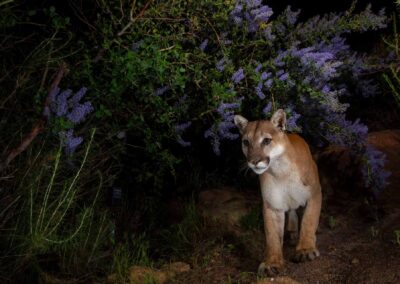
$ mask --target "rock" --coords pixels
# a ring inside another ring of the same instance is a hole
[[[283,277],[277,277],[260,279],[254,284],[301,284],[301,283],[291,278],[286,276],[281,276]]]
[[[361,161],[353,157],[348,149],[344,147],[334,146],[330,146],[320,152],[314,155],[319,167],[321,183],[324,190],[333,191],[338,188],[345,190],[355,188],[353,187],[364,188],[363,178],[361,174]],[[372,132],[368,134],[367,143],[368,143],[385,154],[387,159],[385,169],[392,173],[389,179],[390,184],[380,195],[384,200],[388,192],[395,188],[397,191],[400,181],[400,130],[383,130],[385,131]],[[396,194],[396,201],[397,205],[400,201],[400,194]],[[390,198],[394,198],[391,194]]]
[[[148,267],[138,266],[132,266],[129,270],[129,283],[141,284],[142,283],[153,283],[162,284],[173,278],[178,274],[186,272],[190,270],[190,265],[186,263],[182,262],[175,262],[170,264],[165,265],[159,270]]]
[[[181,200],[177,198],[172,198],[165,201],[166,208],[166,211],[165,215],[167,224],[169,225],[181,223],[183,219],[185,214],[185,203]]]
[[[400,219],[400,140],[400,130],[386,130],[384,131],[369,133],[368,142],[386,155],[386,163],[385,168],[392,173],[389,179],[389,185],[381,192],[377,196],[380,207],[384,210],[385,214],[381,224],[381,232],[384,239],[389,240],[394,240],[395,236],[394,231],[399,229]]]
[[[182,262],[173,262],[175,263],[168,264],[163,266],[161,269],[163,271],[168,275],[168,278],[172,278],[179,274],[186,272],[187,272],[191,269],[189,264]]]
[[[189,264],[182,262],[174,262],[169,265],[169,270],[175,272],[177,274],[189,271],[191,269]]]
[[[369,133],[368,142],[378,150],[382,151],[386,156],[386,163],[385,168],[392,173],[389,179],[389,184],[386,189],[381,192],[378,197],[380,201],[389,206],[397,208],[400,203],[400,130],[387,130],[383,131]]]
[[[236,235],[241,233],[240,223],[243,217],[249,213],[254,206],[261,206],[261,196],[257,197],[253,194],[241,192],[231,188],[225,187],[218,189],[212,189],[203,191],[199,194],[198,205],[197,207],[200,214],[204,219],[208,225],[218,226],[219,230],[225,230]]]
[[[112,274],[108,276],[107,277],[106,283],[119,283],[118,275],[115,273]]]
[[[137,266],[132,266],[129,270],[129,283],[141,284],[142,283],[155,283],[162,284],[166,282],[168,277],[167,278],[167,273],[163,271],[153,269],[149,267]]]
[[[337,189],[347,192],[349,189],[353,189],[355,184],[359,184],[360,174],[360,161],[353,158],[348,148],[332,145],[315,154],[313,158],[317,161],[322,190],[325,195],[328,194],[337,193]]]
[[[71,280],[57,278],[57,277],[48,273],[42,272],[40,275],[40,281],[38,281],[42,284],[69,284],[74,282],[74,280],[69,279]]]
[[[353,265],[356,265],[360,263],[359,259],[357,258],[353,258],[351,262]]]
[[[380,231],[385,239],[393,240],[394,236],[394,230],[398,229],[398,224],[400,224],[400,190],[400,130],[386,130],[369,133],[367,141],[372,146],[386,155],[386,160],[385,169],[391,172],[388,180],[389,182],[385,189],[375,195],[373,195],[377,202],[375,203],[362,204],[359,209],[364,213],[359,213],[366,218],[373,218],[374,222],[378,218],[381,227]],[[357,190],[365,196],[366,191],[363,178],[361,174],[361,164],[359,160],[352,158],[348,149],[341,147],[331,146],[316,154],[315,156],[318,164],[322,189],[326,198],[332,193],[343,195],[354,194]],[[347,198],[341,198],[336,196],[330,200],[336,203],[346,202]],[[376,206],[378,210],[374,209],[371,210],[371,205]],[[376,218],[374,211],[379,213]]]

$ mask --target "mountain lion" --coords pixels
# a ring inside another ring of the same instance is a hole
[[[285,133],[286,113],[280,109],[273,114],[271,121],[263,120],[250,122],[240,115],[235,115],[234,121],[242,136],[242,149],[247,161],[248,165],[259,177],[263,201],[263,214],[266,243],[266,253],[265,260],[259,265],[258,274],[272,276],[278,274],[284,263],[282,251],[285,220],[285,212],[288,212],[287,230],[292,238],[296,238],[298,233],[298,217],[295,210],[300,206],[306,206],[301,223],[300,234],[295,256],[293,260],[297,262],[312,260],[320,255],[316,245],[316,232],[318,225],[321,207],[321,188],[316,164],[313,160],[307,143],[298,135]]]

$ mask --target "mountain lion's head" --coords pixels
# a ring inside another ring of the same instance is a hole
[[[267,171],[270,166],[285,150],[285,146],[284,139],[285,135],[286,115],[282,109],[278,109],[273,115],[270,121],[267,120],[249,121],[241,115],[235,115],[234,120],[235,123],[238,128],[242,138],[242,149],[244,154],[247,159],[248,165],[255,173],[259,175]]]

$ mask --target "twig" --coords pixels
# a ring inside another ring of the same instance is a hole
[[[82,22],[88,26],[90,28],[95,31],[97,31],[96,27],[92,25],[86,17],[84,13],[83,14],[82,2],[79,8],[78,5],[73,2],[75,1],[68,1],[69,5],[74,12],[76,17]]]
[[[6,104],[6,102],[16,94],[18,87],[19,89],[19,83],[17,78],[16,83],[16,85],[14,89],[2,102],[0,106],[0,109],[3,109],[5,104]]]
[[[152,20],[157,21],[176,22],[183,22],[187,20],[186,18],[175,18],[159,17],[140,17],[142,18],[137,18],[136,21]]]
[[[176,46],[174,45],[171,46],[163,49],[158,50],[161,52],[170,50],[174,48]]]
[[[6,0],[2,2],[1,1],[0,6],[1,6],[14,2],[14,0]]]
[[[12,160],[13,160],[20,154],[27,149],[27,148],[37,136],[39,134],[43,131],[47,123],[47,116],[43,114],[41,117],[32,128],[29,134],[25,136],[21,143],[17,147],[13,149],[7,154],[5,159],[0,164],[0,171],[6,168]],[[58,86],[61,80],[65,75],[68,71],[66,64],[62,63],[51,85],[47,96],[44,105],[44,110],[50,106],[51,94],[54,88]]]
[[[130,18],[130,22],[117,34],[119,37],[125,34],[126,30],[129,29],[132,24],[139,18],[143,16],[144,12],[145,12],[152,1],[153,0],[149,0],[151,1],[148,1],[138,15],[134,18],[133,17],[133,8],[132,6]]]
[[[117,36],[120,37],[125,34],[127,29],[129,29],[134,22],[143,16],[148,7],[153,0],[151,0],[147,2],[139,14],[135,17],[133,17],[133,12],[135,4],[136,1],[133,2],[132,7],[130,13],[130,21],[121,31],[117,33]],[[103,48],[99,50],[97,54],[93,60],[93,63],[96,63],[102,59],[104,54],[107,51],[105,50],[107,49]]]
[[[207,17],[204,18],[205,20],[212,29],[214,32],[216,36],[218,42],[221,47],[222,47],[222,45],[219,34],[218,33],[214,26],[212,24]]]

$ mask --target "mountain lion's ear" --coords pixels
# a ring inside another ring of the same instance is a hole
[[[273,115],[271,119],[271,123],[276,127],[283,131],[286,129],[286,114],[284,110],[282,109],[278,109]]]
[[[242,116],[240,115],[235,115],[234,118],[234,122],[235,124],[238,128],[240,133],[243,134],[244,130],[248,124],[248,120]]]

